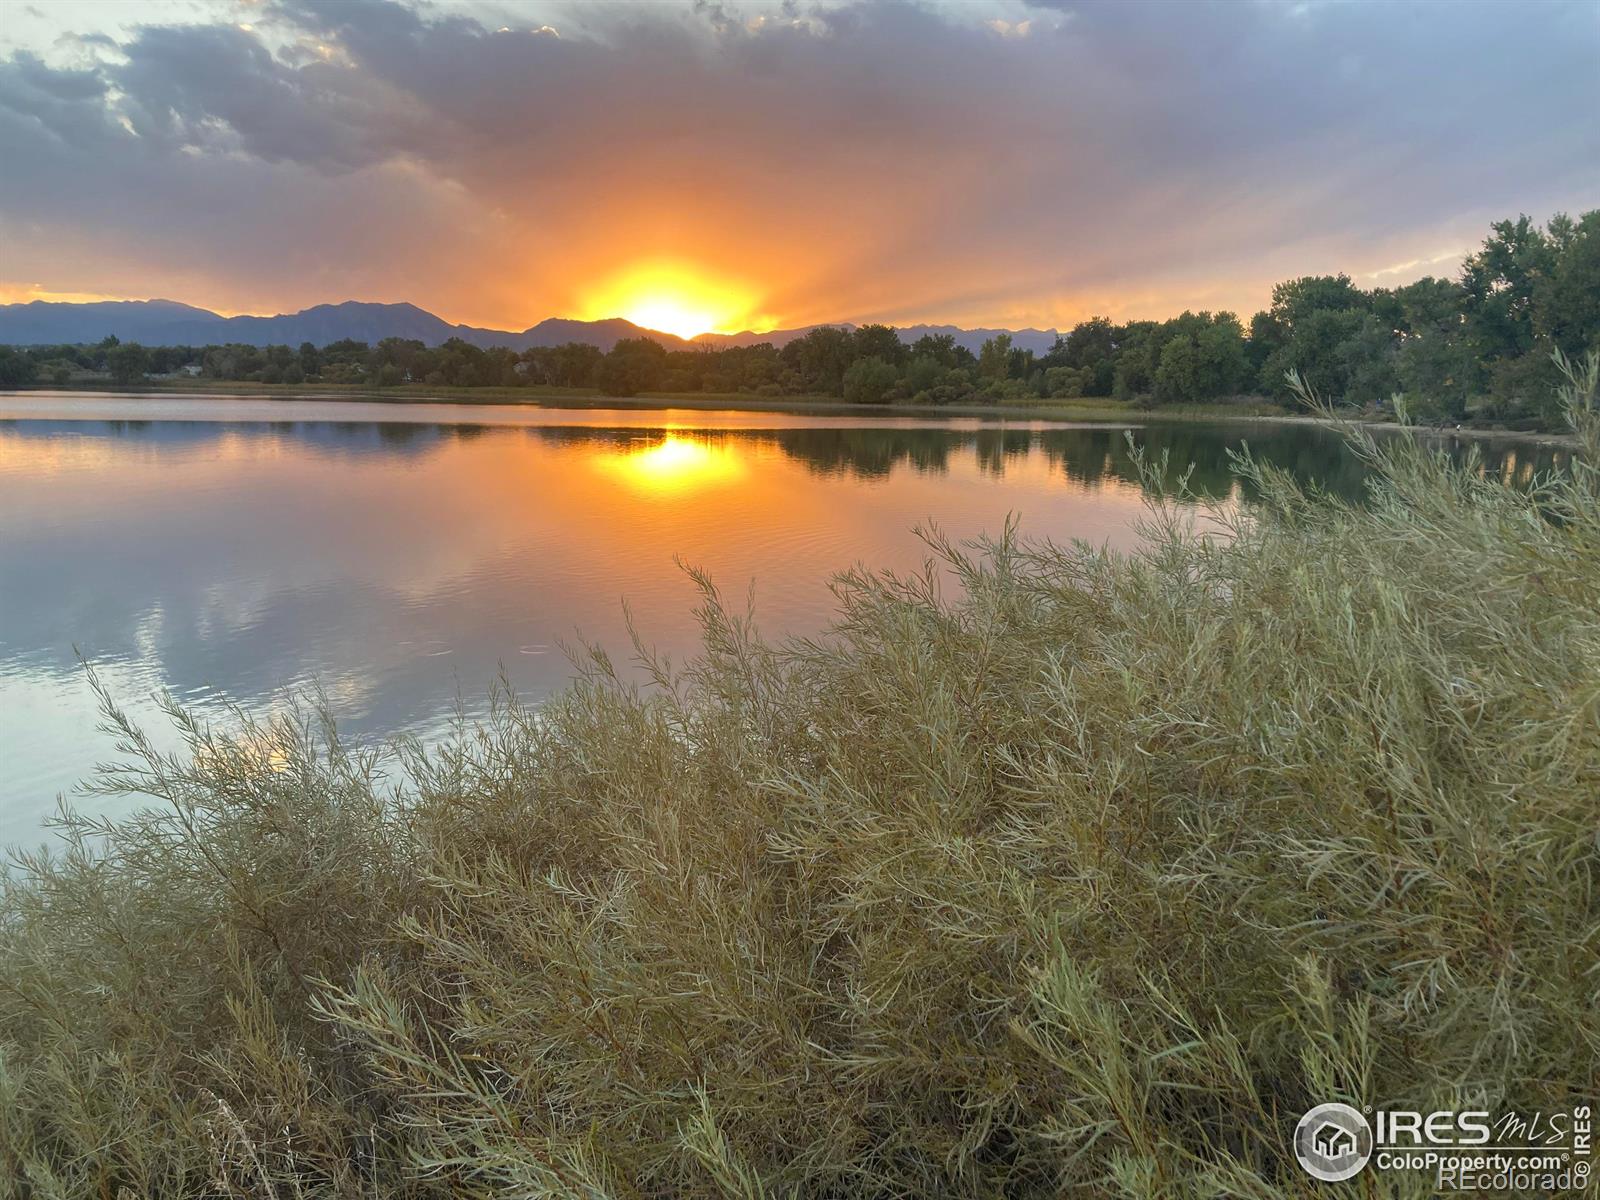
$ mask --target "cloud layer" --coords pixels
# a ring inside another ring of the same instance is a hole
[[[685,263],[753,297],[752,309],[785,325],[844,318],[1054,325],[1097,311],[1156,316],[1187,306],[1252,309],[1277,277],[1331,269],[1382,275],[1382,283],[1442,269],[1497,216],[1600,204],[1600,10],[1593,5],[1003,4],[992,12],[888,3],[830,6],[537,9],[461,1],[447,9],[376,0],[235,0],[186,23],[149,24],[64,28],[48,46],[14,49],[0,66],[0,280],[50,291],[178,298],[229,310],[272,311],[338,298],[412,300],[453,320],[521,327],[549,314],[591,315],[606,280],[649,260]]]

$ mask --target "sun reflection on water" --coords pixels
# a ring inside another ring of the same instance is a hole
[[[676,494],[711,486],[735,483],[743,479],[747,469],[745,462],[735,453],[718,445],[669,433],[656,443],[637,449],[608,453],[597,459],[603,469],[637,490],[653,494]]]

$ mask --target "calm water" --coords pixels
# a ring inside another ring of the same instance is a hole
[[[767,633],[814,632],[829,618],[828,574],[857,562],[910,569],[925,558],[911,528],[932,520],[961,538],[998,528],[1009,512],[1034,536],[1128,545],[1141,502],[1118,428],[719,413],[29,395],[0,397],[0,843],[38,840],[41,820],[113,746],[95,727],[95,706],[76,653],[91,661],[125,707],[160,728],[150,697],[164,688],[204,715],[224,721],[227,701],[265,715],[291,694],[320,684],[347,734],[371,740],[399,730],[443,732],[459,697],[478,710],[501,668],[524,699],[549,695],[571,674],[559,643],[588,638],[627,656],[623,600],[646,639],[679,659],[695,647],[694,590],[675,560],[707,568],[727,593],[740,597],[753,582],[758,620]],[[1142,442],[1196,468],[1197,486],[1240,503],[1224,453],[1246,436],[1262,455],[1354,496],[1362,473],[1331,435],[1270,425],[1155,427],[1140,430]],[[1548,449],[1491,446],[1489,469],[1520,476],[1551,463]],[[124,801],[91,798],[80,807],[112,810]]]

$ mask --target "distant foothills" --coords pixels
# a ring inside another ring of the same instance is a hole
[[[94,344],[108,337],[155,346],[231,344],[259,347],[308,343],[319,346],[346,340],[374,344],[392,337],[438,347],[453,338],[482,349],[503,348],[519,351],[577,343],[609,352],[620,339],[647,337],[671,349],[743,347],[764,343],[780,348],[818,326],[764,332],[706,333],[688,340],[617,318],[587,321],[552,317],[519,332],[450,323],[411,303],[347,302],[314,306],[291,314],[229,317],[175,301],[157,300],[68,303],[37,301],[0,306],[0,345],[27,346]],[[976,354],[984,342],[1000,333],[1008,333],[1016,347],[1043,353],[1057,340],[1057,330],[962,329],[954,326],[914,325],[899,330],[908,343],[926,334],[952,336],[956,344]],[[853,325],[834,323],[830,327],[852,329]]]
[[[1239,399],[1290,400],[1293,375],[1320,401],[1379,414],[1397,400],[1419,421],[1554,428],[1564,420],[1556,398],[1562,375],[1556,359],[1600,355],[1600,209],[1573,219],[1559,213],[1542,227],[1526,217],[1498,222],[1454,278],[1427,277],[1398,287],[1361,288],[1343,273],[1286,280],[1273,288],[1269,307],[1244,322],[1232,312],[1185,312],[1163,321],[1090,318],[1067,331],[828,325],[763,333],[707,334],[689,341],[622,320],[546,320],[518,333],[451,324],[410,304],[339,303],[275,317],[224,316],[169,301],[56,304],[38,302],[0,307],[0,385],[131,386],[182,379],[347,388],[549,388],[617,396],[689,394],[768,397],[834,397],[859,404],[994,405],[1104,398],[1145,407],[1216,404]]]

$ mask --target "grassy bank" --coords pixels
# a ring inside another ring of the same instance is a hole
[[[190,726],[191,756],[163,760],[126,728],[131,767],[107,780],[157,798],[145,815],[103,827],[75,824],[67,852],[18,871],[0,908],[0,1190],[27,1196],[1061,1196],[1320,1196],[1288,1152],[1293,1123],[1313,1103],[1544,1111],[1588,1101],[1600,1069],[1600,844],[1600,428],[1585,414],[1578,465],[1535,490],[1512,490],[1426,455],[1411,438],[1365,445],[1381,471],[1369,504],[1346,507],[1246,463],[1266,501],[1221,532],[1157,505],[1140,555],[1027,545],[1003,534],[981,550],[930,544],[965,586],[943,596],[934,578],[855,574],[839,579],[837,624],[819,641],[769,646],[707,586],[702,657],[639,690],[595,653],[570,691],[536,713],[509,704],[454,750],[400,749],[416,785],[387,798],[373,760],[312,719],[258,727],[233,740]],[[1430,1179],[1368,1172],[1351,1194],[1431,1196]]]
[[[1247,398],[1227,403],[1166,405],[1154,410],[1105,397],[1018,403],[934,405],[896,404],[854,404],[826,395],[763,397],[747,393],[647,393],[627,398],[608,396],[594,388],[522,387],[445,387],[410,384],[387,387],[350,385],[269,384],[181,378],[129,389],[116,388],[109,382],[32,390],[100,392],[110,389],[132,395],[234,395],[261,398],[354,400],[391,404],[529,405],[647,410],[669,407],[693,410],[775,412],[822,415],[1016,418],[1067,420],[1229,420],[1286,415],[1286,409],[1263,399]]]

